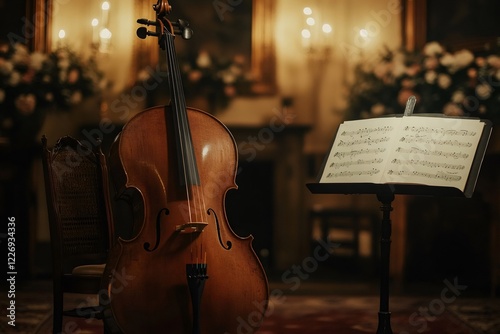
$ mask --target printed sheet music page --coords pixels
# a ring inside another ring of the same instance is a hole
[[[464,190],[484,126],[480,120],[456,118],[416,116],[371,119],[356,121],[348,121],[341,124],[324,169],[320,183],[391,183],[420,184],[453,187]]]
[[[389,151],[390,144],[401,121],[401,118],[394,118],[378,118],[344,122],[340,126],[328,157],[320,183],[377,183],[381,182],[382,174],[386,164]]]

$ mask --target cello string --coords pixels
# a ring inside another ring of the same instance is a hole
[[[184,117],[180,117],[184,131],[185,142],[188,149],[185,159],[189,175],[189,180],[191,181],[193,200],[195,207],[199,208],[194,210],[194,215],[198,222],[202,222],[207,221],[206,213],[204,209],[206,207],[204,198],[203,185],[199,177],[192,142],[190,135],[189,126],[187,115],[187,108],[182,85],[182,78],[180,72],[179,67],[175,66],[172,71],[174,78],[174,82],[179,83],[176,87],[178,91],[177,95],[179,108],[178,111],[181,112]],[[171,50],[174,50],[173,40],[174,36],[173,35],[171,40],[172,46]],[[176,56],[174,51],[172,57]],[[199,183],[196,185],[196,180]]]
[[[165,39],[164,39],[166,54],[166,61],[168,65],[169,69],[169,81],[172,93],[172,103],[173,101],[172,109],[174,113],[174,117],[176,124],[175,130],[179,139],[180,148],[178,153],[181,155],[181,162],[187,198],[189,220],[192,221],[192,210],[191,212],[189,185],[186,168],[186,161],[184,144],[184,140],[182,140],[182,132],[181,121],[180,116],[178,110],[179,106],[178,89],[176,84],[174,75],[175,69],[175,59],[173,53],[173,36],[165,27]]]
[[[183,161],[184,177],[186,185],[186,191],[189,197],[189,189],[192,188],[193,201],[198,210],[194,209],[194,215],[198,222],[207,221],[207,214],[204,209],[205,203],[202,184],[199,176],[194,153],[193,145],[189,129],[189,125],[187,115],[187,108],[182,85],[182,81],[179,66],[171,66],[171,83],[173,94],[174,102],[177,107],[176,111],[179,135],[183,134],[184,140],[181,141],[183,157]],[[169,64],[176,64],[176,57],[174,41],[175,35],[172,33],[168,35],[169,48],[165,48],[169,51],[170,60]],[[203,235],[200,242],[200,254],[197,255],[196,263],[203,262]],[[192,220],[191,202],[188,197],[188,203],[191,222]],[[200,256],[198,261],[198,255]],[[200,215],[200,217],[195,216]]]
[[[178,68],[176,65],[176,58],[174,40],[175,36],[173,32],[166,31],[165,46],[167,57],[167,62],[169,66],[169,79],[172,95],[172,109],[174,113],[174,117],[176,122],[176,129],[179,140],[178,147],[181,157],[181,161],[187,201],[189,218],[189,222],[193,222],[193,215],[191,203],[190,181],[192,181],[190,170],[189,162],[186,156],[186,145],[188,144],[186,138],[186,125],[182,116],[185,114],[185,108],[182,104],[183,98],[179,95],[183,92],[178,85],[179,81],[178,74]],[[194,237],[190,234],[190,263],[198,263],[197,245],[193,241]]]

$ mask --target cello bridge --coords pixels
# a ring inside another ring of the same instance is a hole
[[[208,224],[209,223],[201,222],[191,222],[180,225],[176,225],[176,231],[180,233],[186,234],[195,233],[201,233],[203,230]]]

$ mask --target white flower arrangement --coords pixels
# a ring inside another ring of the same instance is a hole
[[[47,54],[37,52],[31,53],[23,44],[0,44],[0,136],[4,142],[7,137],[10,142],[23,140],[35,135],[42,122],[45,110],[53,106],[60,110],[70,110],[72,106],[79,104],[84,98],[89,97],[99,92],[105,85],[104,77],[92,59],[84,60],[74,52],[68,49],[59,49]]]
[[[411,53],[404,51],[392,51],[388,50],[374,63],[368,65],[366,61],[355,68],[355,80],[350,88],[348,118],[367,118],[390,114],[403,113],[408,96],[416,95],[418,102],[414,112],[429,113],[443,113],[449,115],[454,115],[487,118],[496,122],[500,121],[500,57],[496,54],[476,56],[468,50],[462,50],[452,53],[448,52],[442,45],[436,42],[426,44],[420,53]]]

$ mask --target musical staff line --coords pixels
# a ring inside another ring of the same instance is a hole
[[[387,137],[377,138],[374,139],[370,137],[363,139],[354,140],[350,141],[346,141],[340,140],[338,144],[339,147],[345,147],[361,145],[371,145],[378,144],[390,141],[390,137],[385,136]]]
[[[371,127],[373,128],[366,127],[361,129],[359,129],[352,131],[343,131],[340,136],[355,136],[375,134],[383,134],[394,131],[394,127],[392,126],[386,125],[388,126]]]
[[[404,176],[419,177],[423,177],[431,179],[438,179],[450,182],[455,182],[459,181],[463,178],[462,177],[458,175],[451,175],[443,172],[439,172],[439,171],[435,173],[428,172],[416,171],[417,170],[411,171],[404,170],[398,171],[390,170],[386,173],[389,175]]]
[[[429,144],[442,146],[465,147],[472,147],[472,143],[468,142],[464,142],[456,140],[446,139],[436,139],[424,137],[412,136],[404,136],[406,137],[401,137],[400,142],[410,143]]]
[[[375,159],[370,159],[366,160],[360,159],[352,161],[342,162],[334,162],[330,164],[331,169],[332,168],[341,167],[347,167],[359,165],[365,165],[372,164],[381,163],[385,160],[381,158],[373,158]]]
[[[469,156],[469,154],[460,152],[448,152],[437,150],[433,150],[421,149],[417,147],[412,147],[408,149],[402,148],[403,147],[399,147],[395,150],[400,153],[412,154],[416,154],[416,153],[428,156],[435,156],[448,158],[461,159],[467,159]]]
[[[432,168],[439,168],[455,170],[461,170],[465,169],[465,166],[460,164],[451,164],[443,162],[435,162],[423,160],[413,159],[406,160],[398,159],[393,159],[391,162],[392,164],[403,165],[422,166]]]
[[[371,176],[380,173],[380,170],[375,168],[370,169],[372,170],[349,171],[335,172],[331,172],[326,175],[326,178],[344,177],[346,176],[350,177],[355,176],[360,176],[367,175]]]
[[[405,128],[404,126],[404,131],[413,132],[418,134],[422,133],[429,134],[435,134],[448,137],[457,136],[463,137],[467,136],[471,137],[475,136],[478,133],[474,131],[464,130],[459,130],[439,128],[426,127],[422,126],[406,126]]]
[[[347,151],[339,151],[335,152],[334,157],[336,158],[343,159],[347,157],[351,158],[351,159],[360,155],[377,154],[384,153],[388,149],[384,148],[375,148],[371,149],[363,149]]]

